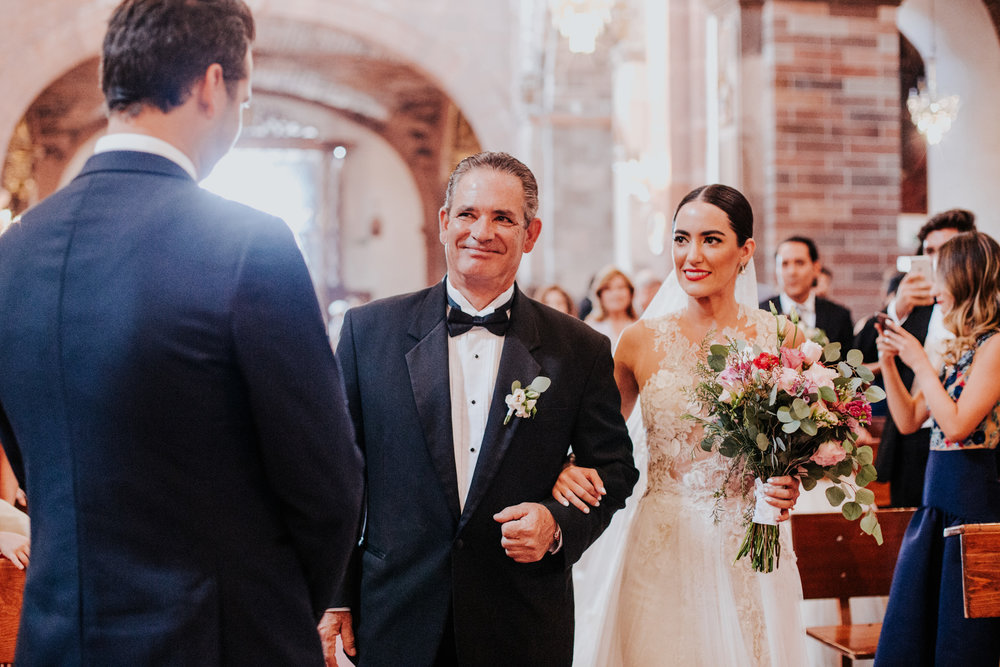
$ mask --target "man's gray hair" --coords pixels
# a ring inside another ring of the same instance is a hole
[[[538,187],[536,179],[530,169],[519,160],[504,152],[493,152],[485,151],[465,158],[455,167],[449,179],[445,195],[444,208],[450,212],[455,189],[462,176],[475,169],[486,168],[511,175],[517,178],[521,183],[524,195],[523,205],[524,223],[526,227],[536,216],[538,208]]]

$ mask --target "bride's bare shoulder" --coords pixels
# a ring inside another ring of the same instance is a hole
[[[646,321],[639,320],[626,327],[622,333],[618,343],[615,356],[627,360],[635,358],[636,354],[645,347],[647,343],[651,340],[651,331],[646,325]]]
[[[680,319],[679,313],[672,313],[662,316],[638,320],[627,327],[622,336],[622,343],[628,338],[633,344],[642,345],[647,344],[654,340],[658,335],[668,331],[675,330],[678,326]]]
[[[643,361],[660,355],[664,336],[670,332],[678,330],[679,322],[679,314],[673,313],[659,317],[642,319],[628,326],[624,331],[618,344],[616,358],[629,362],[633,366],[643,366]]]

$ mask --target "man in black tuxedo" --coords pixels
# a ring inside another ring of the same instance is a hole
[[[890,482],[890,507],[914,507],[922,504],[925,472],[929,453],[930,421],[913,434],[901,434],[889,414],[885,422],[875,462],[879,480]],[[943,326],[943,314],[934,301],[931,281],[920,273],[911,273],[902,276],[886,309],[887,314],[924,344],[930,358],[939,366],[943,352],[941,345],[950,334]],[[934,259],[940,247],[948,240],[959,233],[975,230],[975,216],[968,210],[952,209],[933,216],[918,232],[919,253]],[[878,362],[877,339],[873,317],[858,334],[856,345],[864,354],[866,363]],[[909,391],[913,380],[913,371],[897,359],[896,363],[902,380]]]
[[[390,298],[347,311],[337,354],[343,367],[350,409],[367,464],[367,503],[364,530],[353,580],[323,621],[331,652],[336,634],[342,634],[350,655],[355,635],[360,665],[571,665],[574,627],[571,566],[607,526],[613,513],[623,506],[637,478],[615,384],[609,340],[578,320],[526,298],[513,282],[523,253],[531,251],[541,231],[536,180],[526,166],[505,153],[483,153],[464,159],[453,172],[439,216],[448,269],[446,280],[419,292]],[[579,464],[598,469],[608,494],[587,514],[555,502],[549,494],[571,447]],[[534,406],[519,410],[513,382],[526,386],[538,376],[551,381]]]
[[[796,310],[805,329],[822,329],[830,343],[837,342],[841,343],[842,356],[851,347],[854,337],[850,311],[839,304],[813,294],[812,290],[821,269],[818,251],[814,241],[807,237],[793,235],[778,245],[775,261],[777,279],[782,292],[776,297],[762,301],[759,307],[769,311],[772,301],[780,313],[789,313],[792,308]]]
[[[78,177],[0,235],[0,437],[27,495],[31,516],[31,558],[17,648],[18,665],[324,664],[317,623],[342,578],[357,532],[363,477],[339,371],[329,346],[307,268],[288,227],[281,220],[208,193],[197,185],[235,141],[250,91],[252,16],[242,0],[127,0],[113,12],[104,44],[102,83],[110,113],[108,131]]]

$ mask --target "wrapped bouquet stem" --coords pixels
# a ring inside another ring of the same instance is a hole
[[[779,531],[776,517],[763,510],[772,507],[763,500],[763,485],[771,477],[789,475],[798,478],[806,491],[814,488],[821,479],[829,480],[826,496],[832,506],[839,507],[846,520],[861,519],[860,528],[882,544],[882,534],[873,506],[875,496],[866,486],[876,479],[871,447],[856,444],[862,427],[871,424],[871,403],[884,399],[884,392],[872,383],[875,375],[863,365],[862,353],[852,349],[841,362],[839,344],[821,345],[809,339],[797,345],[783,346],[788,319],[772,310],[777,326],[777,348],[768,351],[738,340],[710,346],[707,362],[698,367],[702,378],[695,390],[696,398],[704,409],[704,416],[688,416],[704,425],[703,450],[717,451],[731,461],[725,485],[716,493],[721,502],[734,479],[754,479],[754,504],[747,507],[745,518],[747,531],[735,560],[748,556],[755,571],[770,572],[777,567],[780,557]]]

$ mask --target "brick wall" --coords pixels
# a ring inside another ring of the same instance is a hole
[[[774,283],[773,251],[783,237],[802,233],[816,239],[823,262],[834,271],[833,297],[850,307],[856,320],[869,314],[881,304],[883,277],[898,252],[896,230],[900,193],[900,130],[898,89],[899,39],[895,21],[895,7],[855,1],[851,3],[769,0],[762,7],[762,57],[773,85],[773,114],[764,114],[771,126],[766,128],[763,170],[767,171],[759,253],[761,278]]]

